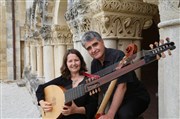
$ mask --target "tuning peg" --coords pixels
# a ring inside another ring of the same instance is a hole
[[[98,89],[99,93],[101,90],[99,87]]]
[[[95,89],[95,93],[98,93],[98,91],[99,90]]]
[[[159,45],[159,44],[160,43],[156,42],[154,43],[157,48]],[[156,57],[159,61],[160,57],[157,53]]]
[[[152,50],[154,48],[153,44],[150,44],[149,46]]]
[[[92,94],[91,90],[89,93],[90,97]]]
[[[161,55],[162,58],[165,58],[166,56],[164,52],[162,52]],[[164,45],[162,44],[164,44],[164,40],[160,40],[160,44]]]
[[[93,80],[90,78],[88,78],[88,82],[91,82]]]
[[[166,40],[169,44],[170,41],[170,38],[168,37],[167,36]],[[169,51],[171,50],[168,50],[168,54],[171,55],[173,54]]]
[[[170,42],[170,38],[168,36],[166,39],[167,42]]]
[[[93,89],[92,94],[95,94],[95,90],[94,91]]]
[[[172,55],[171,51],[169,50],[168,49],[168,54],[171,55]]]
[[[160,43],[156,42],[154,43],[157,48],[159,45],[159,44]]]

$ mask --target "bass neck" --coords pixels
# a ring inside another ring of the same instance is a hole
[[[144,59],[142,59],[138,61],[137,62],[126,66],[119,70],[116,70],[111,73],[100,78],[92,81],[86,84],[85,83],[84,89],[85,87],[85,92],[89,92],[95,89],[96,89],[101,86],[121,76],[129,72],[141,67],[145,65],[146,63]]]

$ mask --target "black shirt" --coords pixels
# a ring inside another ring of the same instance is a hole
[[[97,97],[95,96],[90,96],[87,92],[85,95],[74,100],[74,103],[78,106],[84,106],[86,111],[86,115],[82,114],[73,114],[68,116],[64,116],[60,118],[63,119],[92,119],[94,117],[97,110]],[[36,92],[37,101],[39,102],[40,100],[44,100],[45,96],[44,93],[44,89],[45,87],[53,84],[54,85],[56,85],[64,87],[65,89],[69,89],[72,88],[72,80],[64,78],[62,76],[57,78],[56,78],[44,84],[40,85],[39,86]],[[86,79],[88,78],[86,76],[82,82],[81,81],[79,85],[84,84]]]
[[[138,79],[134,71],[132,71],[124,75],[119,77],[117,83],[118,84],[122,83],[126,83],[127,85],[127,90],[125,94],[124,99],[136,98],[137,97],[149,101],[149,95],[147,91],[140,81]],[[120,62],[125,55],[121,50],[118,50],[109,48],[105,48],[105,58],[102,66],[99,60],[95,59],[91,62],[91,73],[93,73],[93,74],[105,68],[114,64],[115,63]],[[110,82],[102,86],[101,87],[102,92],[105,93],[110,83]]]

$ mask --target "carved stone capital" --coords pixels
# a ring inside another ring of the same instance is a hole
[[[41,34],[37,31],[36,30],[33,34],[34,38],[35,43],[36,41],[36,46],[42,46],[42,42],[43,44]]]
[[[100,15],[93,19],[92,24],[93,22],[92,26],[95,31],[97,31],[102,34],[103,37],[108,38],[134,38],[132,37],[140,38],[141,36],[141,32],[144,27],[145,23],[147,28],[149,26],[152,24],[152,20],[149,18],[144,17],[132,16],[109,14],[105,14],[107,15]]]
[[[91,29],[90,27],[91,27],[92,12],[91,11],[89,8],[89,3],[91,2],[90,0],[86,1],[78,0],[74,2],[71,8],[66,12],[65,17],[65,18],[70,29],[71,29],[71,33],[73,34],[73,41],[78,41],[80,40],[80,36],[85,32]]]
[[[36,46],[36,40],[32,38],[30,38],[29,43],[30,41],[30,46]]]
[[[84,14],[88,13],[89,6],[87,4],[90,2],[85,2],[81,1],[83,2],[76,2],[71,6],[73,7],[69,8],[65,14],[65,17],[66,21],[74,20],[74,19],[80,15],[84,15]]]
[[[51,26],[49,25],[45,25],[42,27],[41,28],[39,32],[44,40],[45,45],[49,45],[52,44],[52,33]]]
[[[126,0],[122,1],[116,0],[95,0],[91,3],[90,8],[94,14],[97,14],[103,11],[104,12],[106,11],[111,12],[122,13],[135,14],[151,16],[156,14],[158,10],[156,5],[146,3],[142,2],[139,1],[139,2],[132,0]]]
[[[53,28],[53,40],[55,44],[72,44],[72,35],[68,27],[66,26],[54,25]]]
[[[43,44],[43,40],[40,38],[35,38],[36,44],[36,46],[42,46]]]
[[[25,47],[30,47],[30,39],[29,38],[25,40]]]

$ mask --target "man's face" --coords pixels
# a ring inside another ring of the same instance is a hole
[[[85,43],[85,47],[88,52],[92,58],[100,60],[103,60],[104,58],[104,54],[105,48],[103,40],[100,40],[100,41],[96,39],[94,39]]]

